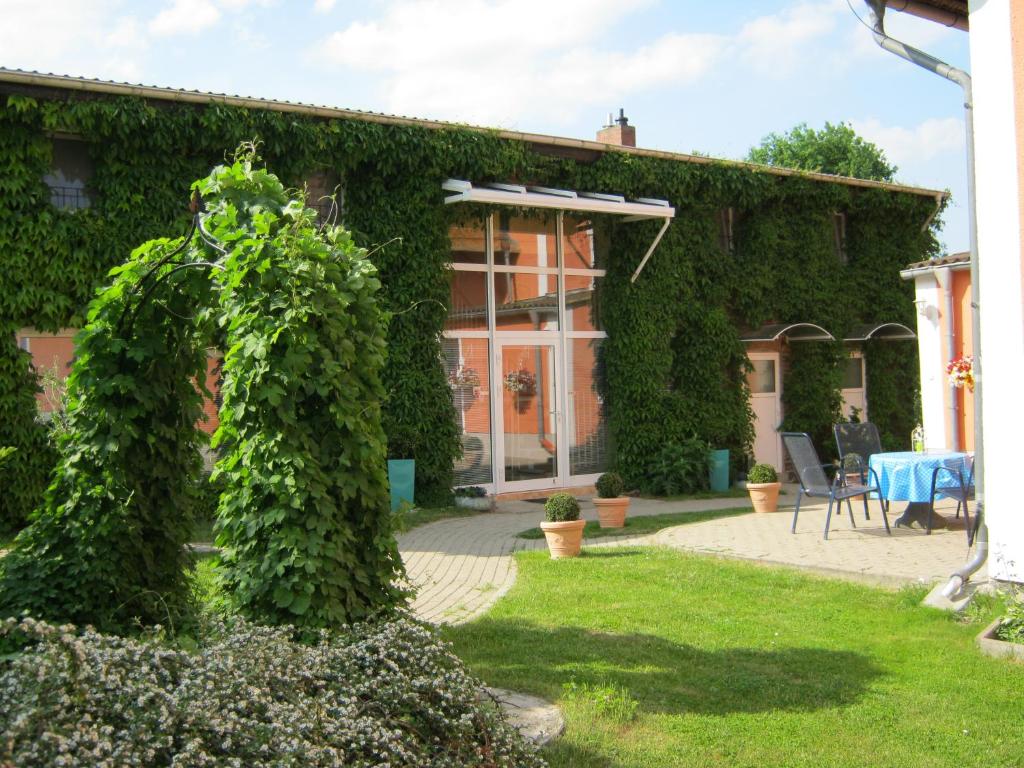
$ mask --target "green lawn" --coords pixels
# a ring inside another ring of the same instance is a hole
[[[602,529],[597,521],[587,521],[584,530],[584,537],[595,538],[649,534],[668,527],[705,521],[718,518],[750,513],[752,509],[748,507],[698,512],[683,512],[631,517],[627,514],[625,527],[618,529],[612,528]],[[524,539],[543,539],[543,532],[538,526],[520,532],[516,537]]]
[[[552,766],[804,766],[939,767],[1024,766],[1024,666],[980,656],[973,642],[987,611],[972,626],[918,605],[924,587],[898,593],[772,568],[647,548],[590,549],[576,560],[551,561],[544,552],[519,553],[517,585],[485,616],[469,624],[445,629],[457,652],[487,683],[557,699],[567,712],[566,736],[545,751]]]

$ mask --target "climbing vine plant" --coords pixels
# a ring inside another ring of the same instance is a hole
[[[401,599],[394,583],[402,568],[391,532],[384,463],[387,445],[381,425],[386,316],[378,303],[376,270],[341,227],[317,228],[314,213],[247,155],[196,183],[197,198],[210,206],[184,240],[150,240],[110,273],[112,281],[91,303],[68,385],[67,431],[60,446],[60,460],[43,505],[0,563],[0,616],[20,613],[120,630],[135,617],[148,624],[188,615],[188,593],[184,571],[193,482],[199,471],[201,393],[194,383],[205,379],[207,348],[224,349],[222,407],[214,444],[221,452],[215,470],[226,479],[217,517],[224,578],[240,611],[263,622],[324,627],[358,619]]]
[[[82,326],[84,308],[107,272],[132,245],[186,226],[181,204],[190,182],[223,158],[224,149],[258,136],[266,162],[290,185],[297,186],[312,172],[329,168],[344,182],[344,223],[378,268],[380,306],[393,314],[383,376],[383,421],[390,456],[417,459],[417,501],[430,503],[446,499],[460,445],[452,403],[439,357],[447,300],[448,226],[454,212],[441,203],[440,183],[447,177],[522,182],[668,199],[677,209],[676,219],[636,284],[628,279],[657,229],[653,224],[613,224],[608,276],[600,289],[603,316],[611,337],[602,352],[605,398],[620,468],[634,478],[663,443],[674,436],[694,434],[742,457],[750,441],[749,404],[743,381],[743,351],[738,329],[775,321],[811,321],[841,333],[834,320],[913,322],[911,287],[897,279],[898,269],[935,251],[935,239],[920,227],[936,205],[929,197],[775,175],[720,163],[684,162],[612,152],[569,158],[486,132],[458,128],[438,129],[225,106],[155,103],[135,98],[89,97],[55,91],[46,99],[11,91],[0,115],[0,246],[6,265],[0,276],[0,329],[7,339],[24,325],[47,331]],[[28,356],[9,342],[0,344],[0,443],[19,447],[0,479],[0,525],[18,525],[39,501],[54,459],[35,416]],[[42,179],[50,163],[50,131],[80,136],[94,164],[92,208],[72,213],[54,209]],[[901,404],[913,401],[912,380],[874,388],[869,394],[873,416],[894,439],[903,433]],[[846,211],[849,265],[839,265],[832,249],[832,212]],[[735,249],[728,254],[719,249],[716,214],[724,206],[736,211]],[[884,350],[886,364],[913,371],[917,361],[913,343]],[[820,430],[829,408],[812,408],[795,428]],[[831,371],[806,365],[805,374],[831,389]],[[874,385],[868,350],[868,385]]]

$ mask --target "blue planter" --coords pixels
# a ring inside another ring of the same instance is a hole
[[[390,491],[391,512],[396,511],[404,500],[412,504],[414,500],[415,470],[415,460],[409,459],[388,460],[388,475]]]
[[[709,467],[709,481],[710,489],[715,492],[724,492],[729,490],[729,450],[725,449],[715,450],[710,452]]]

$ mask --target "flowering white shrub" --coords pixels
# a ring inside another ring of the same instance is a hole
[[[295,641],[293,628],[256,626],[239,620],[206,627],[194,652],[170,645],[159,630],[140,638],[122,638],[67,626],[57,627],[30,619],[0,622],[0,637],[30,639],[25,651],[0,662],[0,766],[89,766],[239,766],[371,766],[412,767],[449,766],[540,767],[545,764],[501,716],[499,711],[435,632],[411,620],[402,618],[314,634],[307,644]]]

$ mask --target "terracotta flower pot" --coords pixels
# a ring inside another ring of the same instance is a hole
[[[552,522],[542,522],[540,526],[545,535],[552,559],[557,559],[576,556],[580,553],[583,531],[585,520],[580,519],[574,521]]]
[[[756,512],[770,513],[777,511],[778,499],[781,486],[781,482],[763,483],[750,483],[748,482],[746,486],[753,505]]]
[[[626,496],[609,498],[594,498],[593,502],[597,510],[600,528],[620,528],[624,527],[626,514],[630,503],[630,498]]]

